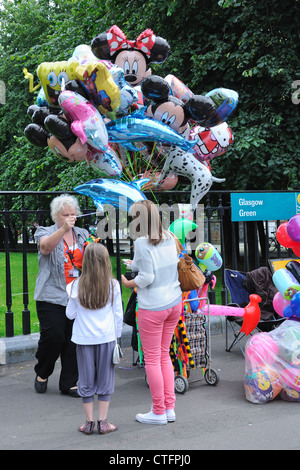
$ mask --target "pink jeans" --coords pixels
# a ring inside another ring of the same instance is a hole
[[[174,378],[174,372],[169,350],[174,331],[182,310],[182,302],[172,308],[160,311],[152,311],[138,308],[138,324],[140,337],[145,360],[145,366],[150,390],[152,398],[152,409],[155,414],[164,414],[166,409],[175,409],[175,403]]]

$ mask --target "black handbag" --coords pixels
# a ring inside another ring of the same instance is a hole
[[[132,290],[132,292],[127,304],[127,306],[124,315],[124,320],[123,318],[124,323],[130,326],[135,326],[136,322],[136,313],[137,295],[136,290]]]

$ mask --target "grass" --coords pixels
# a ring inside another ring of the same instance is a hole
[[[22,334],[22,312],[24,308],[23,299],[23,270],[22,253],[10,252],[10,259],[11,282],[12,296],[12,302],[11,311],[13,312],[14,326],[14,335],[18,335]],[[28,308],[30,312],[31,328],[31,333],[39,332],[39,322],[37,316],[35,302],[33,298],[34,294],[36,279],[38,272],[38,260],[37,253],[27,253],[28,284],[29,300]],[[6,253],[0,252],[0,332],[0,337],[5,337],[6,333],[5,326],[5,314],[7,310],[6,301],[6,287],[5,254]],[[130,289],[125,289],[123,286],[122,291],[122,295],[124,306],[126,306],[130,293]],[[111,260],[114,274],[116,278],[116,258],[112,256]],[[124,273],[126,269],[125,265],[121,262],[121,272]]]
[[[22,275],[23,271],[22,253],[10,252],[10,266],[11,274],[12,302],[11,311],[13,312],[14,326],[14,335],[18,335],[22,334],[22,312],[24,308],[23,299],[23,279]],[[38,274],[38,258],[36,253],[27,253],[28,284],[29,300],[28,308],[30,312],[31,329],[31,333],[39,332],[39,324],[36,311],[36,306],[33,298],[37,274]],[[0,252],[0,271],[1,275],[0,280],[0,338],[6,336],[5,321],[5,314],[7,310],[6,301],[5,253]],[[221,305],[221,297],[220,293],[222,286],[219,278],[215,287],[216,295],[216,303]],[[125,308],[130,294],[130,290],[122,287],[122,297]],[[114,276],[116,277],[116,257],[111,257]],[[121,272],[125,273],[126,269],[125,265],[121,261]]]

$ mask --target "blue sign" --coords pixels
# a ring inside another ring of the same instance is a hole
[[[231,211],[232,221],[279,220],[287,220],[294,216],[295,214],[300,213],[300,193],[283,193],[231,193]]]

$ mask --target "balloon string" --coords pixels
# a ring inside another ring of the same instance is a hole
[[[98,211],[90,213],[89,213],[78,215],[75,217],[78,218],[83,217],[91,215],[97,214],[100,212]]]

